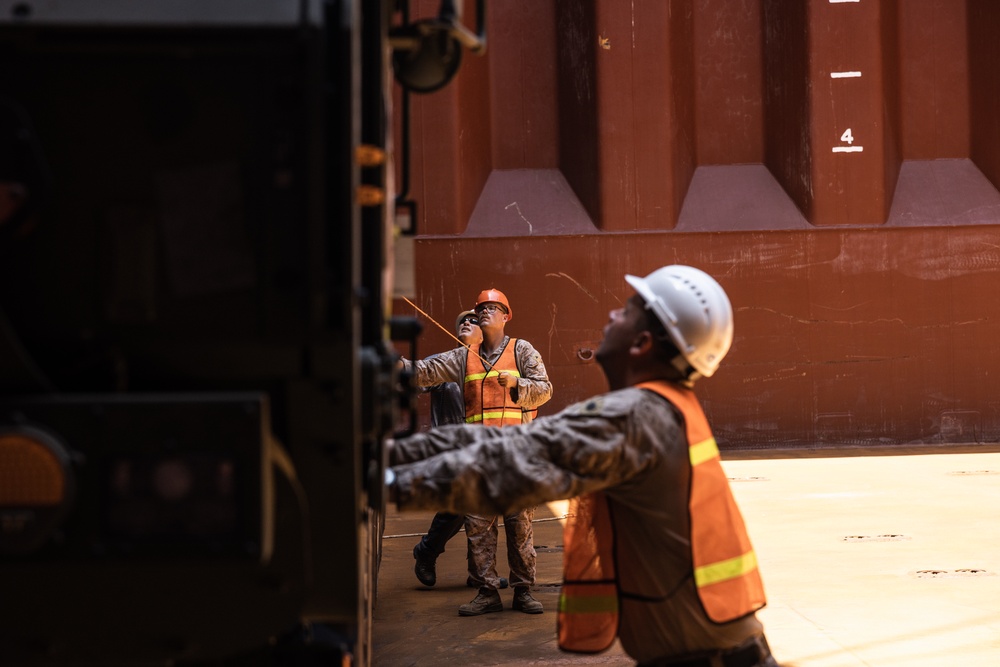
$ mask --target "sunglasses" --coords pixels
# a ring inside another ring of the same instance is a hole
[[[459,326],[467,322],[475,326],[479,326],[479,319],[473,316],[465,316],[460,320]]]

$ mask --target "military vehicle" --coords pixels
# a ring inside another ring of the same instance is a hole
[[[392,147],[392,60],[404,82],[418,92],[442,87],[455,73],[462,49],[477,37],[460,23],[461,3],[443,1],[435,17],[410,22],[408,2],[337,0],[202,0],[198,2],[93,0],[88,2],[0,2],[0,601],[0,665],[370,664],[371,624],[382,538],[383,441],[413,426],[411,400],[396,374],[392,332],[412,346],[419,326],[410,318],[390,319],[395,198]]]

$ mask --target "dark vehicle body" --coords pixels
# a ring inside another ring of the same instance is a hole
[[[389,2],[204,0],[199,2],[0,2],[0,186],[5,206],[0,217],[0,664],[257,664],[296,664],[310,654],[335,664],[367,664],[383,520],[381,443],[393,427],[392,360],[386,334],[390,258],[382,252],[391,219],[385,191],[389,69],[384,52],[392,6]]]

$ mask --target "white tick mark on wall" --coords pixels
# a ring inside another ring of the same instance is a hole
[[[564,278],[570,281],[575,285],[596,303],[599,300],[589,291],[585,288],[577,281],[573,278],[567,274],[563,272],[557,273],[550,273],[546,274],[546,277],[559,277]]]
[[[512,202],[505,207],[506,211],[512,207],[514,207],[518,215],[528,226],[528,235],[531,235],[533,231],[533,226],[522,213],[517,202]]]

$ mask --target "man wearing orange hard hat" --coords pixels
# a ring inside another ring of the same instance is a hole
[[[439,511],[433,518],[427,532],[415,546],[413,552],[416,561],[414,571],[417,578],[424,586],[433,587],[436,583],[436,560],[445,550],[446,545],[465,525],[465,515]],[[430,407],[431,425],[435,427],[451,424],[465,424],[466,414],[463,386],[457,382],[445,382],[422,390],[431,393]],[[478,324],[478,317],[473,310],[463,310],[456,319],[455,331],[459,341],[469,349],[478,349],[483,339],[482,332]],[[470,558],[469,567],[470,571],[467,583],[468,587],[479,588],[478,577]],[[508,586],[508,579],[501,577],[499,586],[502,590]]]
[[[551,399],[552,386],[539,353],[527,340],[508,337],[504,329],[512,317],[512,309],[505,294],[493,287],[479,293],[474,308],[484,338],[478,348],[461,347],[418,361],[403,360],[403,365],[409,367],[418,386],[431,386],[450,381],[463,384],[467,424],[501,427],[524,424],[532,420],[538,407]],[[479,585],[479,592],[473,600],[459,608],[459,615],[470,616],[502,611],[503,604],[499,594],[500,582],[496,567],[499,516],[466,515],[465,525],[469,546],[470,580]],[[534,614],[543,612],[542,604],[532,597],[530,589],[535,580],[535,555],[532,527],[534,508],[529,508],[503,516],[510,570],[509,583],[514,590],[512,609]],[[414,550],[418,570],[433,572],[434,561]]]

